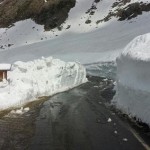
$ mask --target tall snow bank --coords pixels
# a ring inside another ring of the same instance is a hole
[[[51,58],[53,57],[44,58],[43,56],[43,58],[32,61],[27,62],[23,62],[19,61],[14,63],[12,66],[12,71],[8,72],[8,82],[4,82],[0,84],[0,110],[6,109],[10,107],[19,106],[31,101],[38,99],[38,97],[45,96],[49,96],[54,94],[60,92],[64,91],[79,85],[87,81],[86,76],[86,72],[84,67],[78,63],[72,62],[64,62],[60,60],[56,59]]]
[[[126,113],[132,116],[134,116],[138,119],[150,125],[150,33],[147,34],[139,36],[129,43],[126,47],[122,53],[117,59],[117,92],[116,96],[113,101],[119,109],[123,110]]]

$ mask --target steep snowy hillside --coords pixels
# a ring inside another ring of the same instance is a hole
[[[58,24],[57,27],[49,31],[45,31],[44,25],[40,25],[36,24],[33,20],[29,19],[17,22],[10,28],[0,28],[0,49],[5,50],[17,47],[19,46],[28,45],[32,43],[41,42],[48,40],[49,41],[52,39],[57,38],[57,36],[65,36],[66,33],[70,35],[74,33],[78,34],[85,33],[93,31],[98,31],[90,34],[96,34],[94,40],[98,40],[98,37],[100,42],[102,37],[104,41],[100,43],[101,46],[107,45],[105,41],[109,42],[108,40],[110,40],[108,36],[113,36],[112,32],[114,32],[113,34],[117,34],[116,32],[120,32],[118,33],[125,32],[121,35],[126,38],[126,34],[128,37],[133,27],[137,28],[141,28],[138,22],[143,23],[145,27],[149,22],[148,15],[145,15],[146,13],[149,14],[149,13],[150,7],[148,1],[144,0],[142,4],[140,0],[81,0],[77,0],[75,7],[71,9],[69,13],[69,17],[62,25]],[[10,0],[4,0],[0,6],[3,8],[2,10],[0,19],[5,18],[3,15],[4,11],[3,5],[1,5],[6,1]],[[138,34],[144,33],[143,28]],[[52,23],[57,22],[54,20],[49,21]],[[126,20],[119,23],[118,20]],[[42,5],[46,5],[42,0]],[[122,41],[125,39],[117,39]],[[131,33],[131,38],[133,38],[132,35]],[[80,52],[83,50],[81,48]],[[99,43],[94,44],[98,45]],[[129,34],[126,33],[129,32]],[[31,17],[32,19],[32,14]]]

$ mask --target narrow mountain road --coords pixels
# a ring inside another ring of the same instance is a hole
[[[125,124],[112,112],[107,107],[107,105],[114,94],[112,89],[113,85],[112,81],[108,80],[104,80],[99,78],[90,78],[90,82],[83,85],[67,92],[61,93],[54,96],[44,103],[36,122],[36,132],[29,150],[113,150],[132,150],[134,149],[139,150],[143,150],[145,149],[137,139],[133,135]]]
[[[110,110],[109,103],[114,94],[113,87],[113,81],[105,79],[100,78],[90,77],[89,82],[82,85],[69,91],[55,95],[48,100],[41,104],[37,107],[32,109],[27,113],[23,115],[14,117],[7,116],[0,118],[0,149],[3,150],[145,150],[146,146],[144,147],[135,136],[131,131],[127,123],[123,121],[113,112]]]

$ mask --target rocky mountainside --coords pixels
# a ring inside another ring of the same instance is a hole
[[[30,18],[39,24],[44,25],[44,26],[46,30],[54,28],[57,26],[58,26],[64,22],[68,16],[68,13],[71,8],[75,6],[75,0],[1,0],[0,11],[0,27],[9,27],[13,25],[13,23],[18,22],[16,21],[24,20]]]
[[[147,2],[139,1],[132,2],[132,0],[119,0],[115,2],[114,2],[111,7],[112,7],[109,12],[107,16],[105,16],[102,20],[98,20],[97,23],[104,21],[108,21],[109,20],[113,17],[119,18],[118,19],[118,21],[129,20],[138,16],[138,15],[142,15],[143,12],[147,12],[150,11],[150,2],[149,4],[147,0]]]
[[[0,0],[0,28],[4,28],[13,26],[14,23],[18,21],[28,19],[30,18],[36,22],[37,24],[44,25],[45,30],[49,30],[59,26],[68,18],[68,14],[71,8],[75,7],[76,0],[12,0]],[[145,1],[133,0],[134,1],[128,0],[111,0],[112,5],[111,6],[108,13],[106,13],[104,17],[97,20],[96,23],[98,24],[101,22],[106,22],[113,18],[113,17],[118,18],[118,21],[122,21],[127,19],[129,20],[136,17],[144,12],[150,11],[150,4],[149,2],[144,0]],[[92,5],[85,13],[90,16],[89,17],[85,22],[86,24],[90,24],[91,22],[90,18],[95,15],[95,12],[98,11],[97,5],[100,1],[100,3],[107,1],[108,0],[91,0]]]

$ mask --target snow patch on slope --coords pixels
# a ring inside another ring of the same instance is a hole
[[[150,12],[146,13],[142,13],[144,14],[140,16],[138,20],[134,19],[132,20],[136,20],[132,23],[127,22],[129,21],[119,22],[111,22],[109,25],[92,32],[76,34],[74,33],[69,33],[55,39],[53,39],[24,46],[8,50],[4,50],[0,52],[0,62],[3,63],[13,63],[16,61],[20,60],[25,61],[29,61],[34,59],[38,59],[42,56],[46,57],[49,56],[53,56],[62,60],[67,61],[78,61],[82,63],[83,64],[88,64],[107,61],[115,61],[116,57],[129,42],[135,37],[141,34],[143,34],[149,32],[149,26],[150,22],[149,17]]]
[[[58,28],[56,28],[50,31],[45,31],[43,25],[39,25],[30,19],[25,20],[17,22],[10,28],[1,28],[0,31],[0,48],[1,50],[5,49],[9,49],[20,46],[24,45],[28,45],[32,43],[49,40],[52,39],[56,38],[58,36],[63,35],[66,33],[83,33],[91,31],[96,30],[96,28],[101,27],[107,23],[96,24],[96,21],[103,17],[108,13],[110,8],[112,4],[115,0],[109,0],[101,1],[97,3],[94,2],[94,0],[77,0],[76,2],[76,6],[69,11],[69,16],[67,20]],[[93,3],[95,7],[96,7],[94,15],[90,15],[89,13],[85,13],[92,7]],[[91,20],[91,23],[88,24],[84,23],[88,20]]]
[[[131,20],[133,21],[127,21],[120,23],[117,22],[117,18],[114,18],[106,22],[97,23],[97,21],[102,19],[106,17],[109,13],[111,11],[115,11],[116,8],[112,8],[113,3],[117,1],[115,0],[99,0],[101,1],[97,2],[94,0],[77,0],[76,3],[75,7],[70,10],[68,18],[61,26],[50,31],[45,31],[43,25],[39,25],[34,22],[33,20],[29,19],[17,22],[10,28],[1,28],[0,31],[0,50],[7,50],[21,46],[28,45],[34,43],[46,41],[50,41],[54,39],[58,39],[57,37],[63,38],[63,37],[74,34],[83,34],[92,32],[97,31],[99,32],[93,40],[98,40],[99,37],[104,39],[101,41],[101,39],[99,39],[100,44],[100,48],[102,44],[106,46],[108,45],[104,43],[105,41],[110,42],[109,37],[110,36],[111,38],[114,34],[114,40],[116,38],[115,34],[121,34],[125,39],[127,34],[131,34],[128,32],[132,31],[132,29],[133,25],[136,31],[136,27],[139,33],[141,34],[146,33],[142,30],[138,28],[143,28],[143,24],[145,26],[149,25],[149,12],[145,13],[142,14],[142,17],[138,15],[138,20],[134,19]],[[103,34],[103,29],[104,31],[106,27],[111,29],[105,32],[105,34]],[[134,0],[129,3],[137,2],[140,0]],[[116,26],[115,30],[110,26]],[[128,23],[128,25],[127,29],[123,30],[125,29],[123,28],[127,26]],[[142,25],[138,25],[141,21]],[[91,21],[87,24],[86,21]],[[146,26],[145,30],[148,28]],[[102,33],[101,35],[101,31],[102,29]],[[123,34],[120,32],[124,32]],[[132,35],[130,35],[131,37],[132,39]],[[123,39],[119,39],[117,40],[121,40]]]
[[[78,63],[70,62],[64,62],[60,60],[56,59],[54,59],[51,57],[45,58],[43,57],[42,59],[38,59],[33,61],[25,62],[20,62],[22,61],[15,62],[12,66],[12,71],[8,72],[8,83],[6,84],[0,85],[0,110],[6,109],[10,107],[16,107],[37,99],[42,96],[49,96],[54,94],[60,92],[64,91],[79,85],[87,81],[86,76],[86,72],[84,67]]]
[[[150,125],[150,33],[147,34],[139,36],[132,41],[124,50],[120,56],[117,60],[117,92],[116,96],[113,101],[119,109],[123,110],[126,113],[137,118],[138,119]]]

